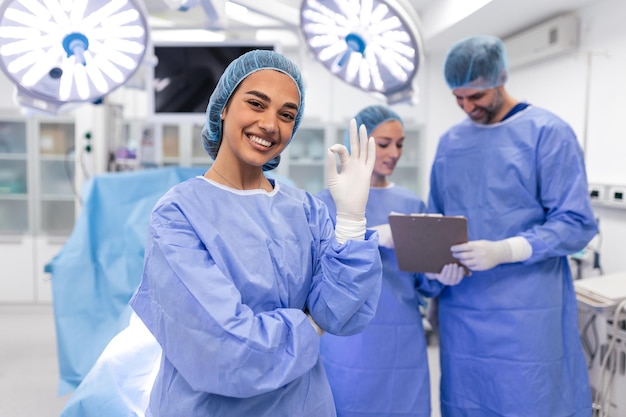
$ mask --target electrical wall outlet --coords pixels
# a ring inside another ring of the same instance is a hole
[[[613,203],[622,204],[626,205],[626,187],[622,186],[611,186],[610,188],[609,186],[608,200],[606,201],[609,201]]]
[[[588,187],[590,199],[593,201],[606,201],[608,196],[607,195],[607,186],[599,184],[589,184]]]
[[[626,209],[626,184],[614,185],[609,184],[589,183],[588,185],[589,195],[592,203],[597,206],[601,206]]]

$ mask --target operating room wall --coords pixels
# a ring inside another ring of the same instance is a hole
[[[14,97],[15,85],[6,77],[4,73],[0,71],[0,90],[3,94],[0,94],[0,114],[4,115],[11,114],[19,114],[19,107],[15,104]]]
[[[588,176],[591,183],[606,183],[626,186],[626,126],[623,122],[626,118],[626,33],[623,18],[626,14],[626,3],[622,0],[599,0],[576,12],[581,20],[580,46],[576,52],[529,65],[512,69],[507,87],[514,97],[550,109],[572,125],[585,151]],[[393,106],[408,123],[424,125],[421,148],[419,187],[423,198],[427,198],[430,165],[435,152],[439,136],[450,126],[463,118],[464,114],[456,105],[451,93],[444,83],[441,73],[444,50],[427,53],[425,63],[420,68],[417,79],[419,104],[415,107],[404,104]],[[333,76],[303,48],[285,48],[283,52],[297,63],[302,69],[307,88],[306,121],[316,123],[347,123],[348,119],[365,105],[384,102],[381,98],[362,92]],[[626,209],[610,208],[595,205],[594,209],[600,221],[601,237],[601,262],[606,273],[626,271],[626,257],[622,253],[623,240],[626,236]],[[19,111],[12,99],[13,86],[4,75],[0,74],[0,104],[0,113],[13,114]],[[143,99],[114,93],[115,98],[125,104],[125,110],[134,109],[130,117],[141,117],[145,104]]]
[[[521,67],[511,69],[507,89],[514,97],[551,110],[572,125],[584,150],[589,183],[626,186],[626,99],[626,26],[623,19],[626,14],[626,3],[621,0],[601,0],[577,11],[580,21],[580,41],[578,51]],[[432,161],[439,135],[448,127],[463,117],[442,77],[443,53],[436,53],[428,56],[428,99],[425,105],[427,125],[427,157]],[[626,257],[624,253],[626,234],[626,208],[617,208],[594,204],[594,210],[599,220],[601,237],[600,244],[600,262],[605,273],[626,271]]]

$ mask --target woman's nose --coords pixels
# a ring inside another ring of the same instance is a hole
[[[266,113],[260,118],[259,123],[259,127],[265,131],[269,133],[276,132],[277,128],[276,116],[272,115],[268,113]]]
[[[390,146],[389,152],[388,155],[392,158],[397,159],[400,157],[401,153],[401,149],[395,146]]]

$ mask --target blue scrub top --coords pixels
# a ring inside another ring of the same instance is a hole
[[[426,279],[424,275],[404,272],[399,270],[394,250],[379,246],[383,267],[383,281],[381,295],[376,315],[366,329],[359,334],[347,337],[322,336],[321,353],[335,399],[338,417],[403,416],[430,417],[430,386],[426,340],[420,308],[425,302],[423,298],[439,291],[442,286],[437,282]],[[366,211],[367,225],[370,227],[388,223],[388,217],[391,212],[408,214],[425,212],[426,206],[422,200],[406,188],[392,185],[384,188],[370,188]],[[336,217],[336,209],[329,190],[324,190],[317,196],[328,205],[332,218]]]

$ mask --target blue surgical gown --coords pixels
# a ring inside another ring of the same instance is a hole
[[[335,240],[333,223],[324,204],[306,192],[275,182],[273,192],[233,190],[198,176],[174,187],[156,203],[150,220],[142,281],[130,304],[162,347],[162,361],[151,395],[149,409],[152,416],[239,416],[272,417],[289,416],[318,417],[335,416],[332,394],[319,355],[320,339],[303,311],[308,310],[315,321],[330,334],[347,335],[363,330],[375,313],[381,287],[381,263],[377,248],[377,234],[368,232],[365,240],[350,240],[342,245]]]
[[[426,279],[423,274],[415,274],[399,271],[394,249],[379,247],[383,266],[383,279],[381,296],[376,314],[367,328],[357,335],[346,337],[327,335],[322,336],[321,353],[334,396],[338,417],[377,416],[412,416],[429,417],[431,412],[430,399],[430,387],[426,339],[419,307],[424,303],[423,297],[438,292],[440,286],[437,282]],[[424,212],[426,208],[424,202],[408,189],[394,185],[384,188],[371,188],[366,209],[367,227],[388,224],[388,215],[393,211],[406,214]],[[328,205],[332,216],[337,214],[329,190],[324,190],[317,196]]]
[[[467,119],[452,128],[441,137],[432,168],[428,211],[449,215],[463,215],[468,218],[469,240],[497,240],[521,235],[532,245],[532,257],[525,262],[502,264],[486,271],[475,272],[456,286],[446,287],[439,296],[439,319],[441,367],[441,404],[443,416],[499,417],[504,416],[566,417],[591,416],[591,397],[587,371],[577,326],[577,307],[572,277],[565,255],[581,250],[598,231],[587,192],[587,182],[582,152],[572,129],[554,114],[540,108],[530,106],[505,121],[491,125],[478,125]]]

